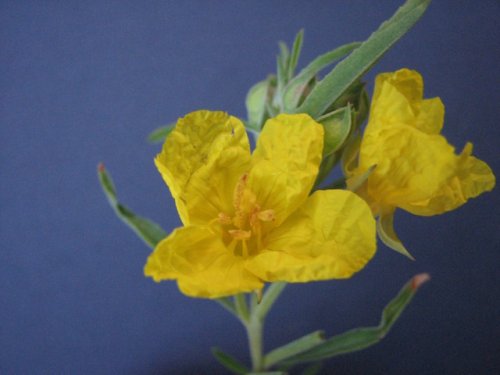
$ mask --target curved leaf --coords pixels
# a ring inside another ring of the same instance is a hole
[[[244,375],[248,373],[249,370],[242,364],[237,360],[231,356],[224,352],[218,348],[215,347],[211,349],[212,353],[219,363],[229,370],[236,374]]]
[[[319,116],[347,90],[387,52],[406,32],[410,30],[423,14],[431,0],[408,0],[390,19],[385,22],[364,42],[345,59],[338,64],[322,81],[318,83],[300,107],[295,110],[299,113],[306,113],[315,119]]]
[[[284,106],[287,111],[291,111],[295,109],[298,104],[304,90],[308,85],[309,81],[312,79],[323,69],[349,54],[355,49],[361,45],[360,41],[355,43],[346,44],[319,56],[315,59],[303,69],[301,70],[299,74],[288,83],[284,90],[283,98]]]
[[[160,127],[151,132],[148,137],[148,141],[151,143],[159,143],[164,142],[166,138],[170,133],[172,131],[176,124],[175,123]]]
[[[158,242],[167,236],[166,232],[157,224],[145,218],[136,215],[129,209],[118,201],[116,195],[116,190],[110,175],[106,171],[102,162],[98,167],[98,175],[101,186],[110,204],[119,218],[126,224],[148,245],[152,248],[154,248]]]
[[[429,274],[420,274],[415,276],[403,287],[395,298],[384,308],[379,326],[374,327],[360,328],[351,330],[337,336],[331,338],[307,352],[293,357],[283,362],[283,364],[288,365],[317,361],[333,357],[338,355],[352,352],[360,350],[375,344],[384,338],[414,296],[421,285],[430,279]]]

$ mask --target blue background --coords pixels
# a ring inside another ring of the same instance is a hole
[[[115,179],[121,200],[137,212],[159,222],[168,232],[180,224],[170,195],[152,161],[160,146],[147,144],[145,137],[153,129],[198,108],[220,109],[244,118],[244,99],[249,86],[274,71],[278,40],[290,41],[302,26],[306,31],[301,67],[317,55],[349,41],[363,40],[403,2],[399,1],[169,1],[1,1],[0,6],[0,156],[0,374],[219,374],[224,373],[211,357],[209,346],[217,345],[245,361],[248,355],[243,329],[217,303],[184,297],[173,282],[157,284],[143,277],[142,268],[150,250],[113,215],[96,179],[96,164],[103,160]],[[353,279],[289,286],[268,319],[265,345],[269,349],[319,328],[334,335],[356,326],[377,324],[383,307],[412,275],[425,271],[433,275],[386,338],[377,346],[326,362],[325,374],[499,374],[499,247],[498,189],[444,216],[425,218],[398,212],[396,226],[400,236],[418,260],[414,263],[382,246],[372,262]],[[435,1],[415,28],[397,44],[366,77],[370,90],[376,73],[407,67],[419,70],[425,78],[427,97],[440,96],[447,107],[444,134],[460,150],[468,139],[475,144],[475,153],[499,174],[498,137],[500,6],[497,0],[457,1]]]

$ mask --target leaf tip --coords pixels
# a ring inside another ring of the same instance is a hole
[[[411,287],[413,291],[415,291],[419,289],[421,285],[422,285],[427,282],[431,279],[430,275],[427,273],[420,273],[422,274],[415,275],[412,280],[411,283]]]
[[[98,166],[97,168],[99,173],[104,173],[105,171],[105,167],[103,163],[104,162],[100,162],[99,161]]]

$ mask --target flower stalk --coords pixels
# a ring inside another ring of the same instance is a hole
[[[278,282],[270,285],[263,296],[260,300],[256,294],[251,295],[250,302],[250,307],[248,306],[245,293],[234,296],[234,303],[238,317],[245,327],[247,334],[253,371],[261,371],[266,369],[264,358],[263,345],[263,335],[265,319],[271,308],[286,286],[285,282]]]

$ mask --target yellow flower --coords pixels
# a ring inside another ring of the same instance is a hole
[[[297,282],[348,277],[365,266],[375,252],[375,223],[369,208],[364,201],[351,192],[339,190],[318,191],[309,196],[321,162],[323,143],[323,127],[306,115],[281,115],[267,122],[258,140],[255,152],[251,155],[247,135],[241,121],[222,112],[196,111],[181,119],[167,139],[155,162],[174,198],[183,225],[158,244],[145,265],[145,275],[150,276],[156,281],[175,279],[181,291],[189,296],[215,298],[262,289],[264,282],[280,281]]]
[[[367,180],[357,191],[369,204],[374,214],[380,216],[379,229],[387,229],[384,234],[399,242],[392,230],[393,211],[398,207],[417,215],[427,216],[439,214],[452,210],[464,204],[467,200],[493,188],[495,184],[495,177],[487,164],[471,155],[473,145],[468,142],[460,155],[456,155],[454,149],[440,133],[444,118],[444,106],[439,98],[423,99],[423,81],[419,72],[403,69],[393,73],[386,73],[377,75],[369,120],[362,140],[359,152],[359,163],[356,169],[346,171],[351,183],[373,166],[376,166]]]

